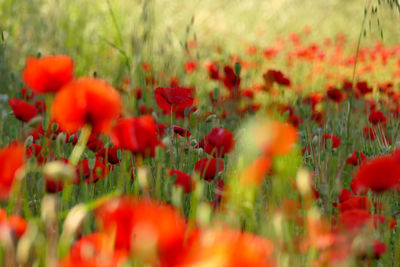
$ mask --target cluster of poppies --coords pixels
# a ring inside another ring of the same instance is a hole
[[[202,69],[201,62],[188,58],[182,67],[187,76],[209,77],[202,86],[191,84],[185,87],[175,75],[167,75],[148,62],[140,63],[145,77],[141,87],[127,77],[116,87],[97,77],[75,77],[73,60],[67,55],[50,55],[39,58],[28,57],[22,75],[26,87],[8,101],[16,120],[22,121],[23,130],[17,139],[0,149],[0,199],[9,205],[7,210],[0,210],[0,244],[4,244],[3,232],[12,234],[16,254],[6,245],[7,260],[15,254],[22,265],[28,265],[43,257],[34,252],[35,257],[19,257],[19,251],[38,240],[37,229],[22,218],[37,212],[37,200],[24,199],[27,187],[38,175],[43,191],[34,194],[64,201],[59,219],[69,212],[68,194],[90,187],[95,197],[98,183],[109,187],[105,191],[119,196],[98,196],[83,206],[94,211],[95,227],[78,227],[79,222],[72,210],[67,216],[60,240],[60,257],[55,260],[61,266],[122,266],[139,263],[155,266],[274,266],[287,264],[297,257],[302,263],[317,266],[336,266],[343,264],[367,265],[385,257],[395,257],[399,251],[396,199],[400,185],[400,150],[396,146],[398,140],[399,96],[395,80],[400,76],[399,65],[400,49],[378,43],[370,47],[361,47],[357,57],[345,53],[346,38],[339,34],[334,40],[306,43],[309,29],[299,34],[295,33],[286,38],[278,38],[274,44],[263,49],[253,45],[248,46],[242,56],[232,55],[228,61],[221,61],[221,54],[206,60]],[[390,81],[376,81],[369,76],[389,66],[395,68]],[[47,233],[58,232],[58,222],[52,225],[45,215],[47,207],[41,207]],[[286,62],[282,68],[270,68],[274,61]],[[296,78],[296,70],[309,68],[309,72]],[[253,125],[242,122],[249,117],[254,117]],[[356,60],[358,65],[355,78],[351,76]],[[198,49],[193,40],[187,49]]]

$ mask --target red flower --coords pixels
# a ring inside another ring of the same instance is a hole
[[[380,123],[384,123],[386,122],[386,118],[382,111],[376,110],[375,110],[371,112],[368,119],[374,125],[376,125]]]
[[[174,125],[173,124],[173,129],[174,133],[175,133],[183,137],[189,137],[191,136],[191,132],[187,130],[182,127]]]
[[[74,66],[73,62],[71,58],[65,55],[57,55],[55,56],[48,56],[41,58],[28,57],[26,61],[26,65],[22,75],[25,83],[34,91],[39,94],[44,93],[55,92],[59,90],[73,79],[73,74]]]
[[[380,156],[371,160],[360,166],[354,177],[353,181],[357,181],[358,185],[365,188],[370,189],[377,194],[390,189],[396,187],[399,182],[400,174],[400,164],[396,161],[394,157],[390,156]]]
[[[225,75],[223,79],[223,82],[225,86],[228,90],[232,92],[234,88],[236,88],[238,89],[240,85],[241,79],[240,77],[237,77],[232,67],[228,66],[225,66],[224,69],[224,73]]]
[[[216,157],[224,157],[225,154],[231,152],[233,149],[235,145],[235,140],[232,138],[234,137],[233,133],[228,130],[227,130],[223,128],[217,127],[213,129],[204,137],[204,139],[200,142],[204,144],[204,151],[209,154]]]
[[[374,257],[377,259],[381,258],[382,255],[386,252],[387,248],[386,244],[383,242],[375,240],[373,244],[373,249]]]
[[[338,89],[334,88],[332,88],[328,90],[327,93],[328,98],[337,103],[343,102],[344,96],[343,92]]]
[[[104,144],[103,140],[102,140],[95,135],[91,134],[89,137],[87,144],[87,146],[91,151],[96,152],[100,151],[103,148]]]
[[[369,210],[371,206],[371,202],[367,197],[363,196],[354,196],[342,202],[341,202],[339,206],[340,213],[341,212],[342,212],[353,209],[360,209],[368,211]]]
[[[51,108],[51,113],[53,118],[59,125],[61,129],[69,133],[77,131],[86,124],[92,125],[94,133],[107,133],[111,128],[113,122],[120,114],[122,101],[118,92],[111,86],[102,80],[93,78],[81,78],[68,84],[56,95]]]
[[[155,147],[162,144],[157,137],[157,129],[156,125],[152,116],[148,115],[143,116],[124,119],[120,119],[117,124],[112,131],[111,137],[113,142],[117,148],[126,149],[130,150],[132,153],[136,153],[140,154],[145,157],[148,156],[153,157],[155,154]]]
[[[13,144],[5,148],[0,149],[0,199],[6,199],[12,186],[17,170],[23,166],[24,162],[24,157],[25,151],[23,145]]]
[[[356,166],[360,164],[363,164],[366,160],[367,159],[365,155],[361,152],[359,152],[359,156],[357,156],[357,152],[358,151],[354,150],[351,156],[347,158],[347,164],[351,165]]]
[[[128,253],[120,251],[115,251],[110,245],[110,237],[103,233],[92,233],[81,238],[74,244],[66,258],[63,259],[60,263],[60,267],[104,267],[123,266],[123,263],[128,260]]]
[[[136,254],[140,254],[146,252],[150,249],[156,253],[155,257],[163,262],[162,266],[174,266],[174,261],[176,261],[182,249],[185,236],[186,227],[185,222],[181,215],[168,205],[142,200],[137,200],[127,197],[117,199],[113,199],[96,209],[95,214],[105,232],[111,236],[115,236],[115,248]]]
[[[340,218],[342,223],[347,230],[356,230],[362,227],[371,221],[371,215],[368,211],[357,209],[352,209],[343,212],[340,214]]]
[[[214,158],[210,159],[206,158],[200,160],[195,163],[195,171],[199,173],[201,178],[208,180],[206,181],[210,181],[219,173],[217,172],[222,172],[224,169],[224,164],[222,160],[216,159]]]
[[[103,148],[98,152],[96,153],[96,157],[100,157],[104,159],[104,164],[106,160],[111,164],[115,164],[119,163],[118,155],[117,150],[118,152],[118,148],[114,147],[110,148]]]
[[[193,189],[193,181],[191,177],[185,173],[181,171],[177,170],[172,170],[169,172],[169,176],[172,177],[175,175],[176,175],[175,185],[183,188],[183,192],[188,193],[190,193]]]
[[[36,107],[29,104],[24,101],[14,97],[10,99],[8,103],[12,109],[16,118],[24,122],[27,122],[37,115],[38,111]]]
[[[198,236],[189,247],[188,251],[182,255],[182,262],[177,266],[211,266],[238,267],[251,266],[268,267],[275,266],[272,257],[273,249],[274,247],[271,241],[262,237],[252,234],[229,228],[225,226],[217,229],[205,229],[198,233]]]
[[[174,112],[179,109],[183,109],[188,108],[193,105],[194,98],[193,97],[193,89],[180,87],[167,88],[157,87],[154,93],[156,102],[161,109],[165,112],[169,114],[171,113],[171,107]]]
[[[25,219],[17,215],[11,215],[7,217],[7,213],[4,209],[0,209],[0,227],[1,229],[6,228],[6,229],[11,231],[11,232],[15,237],[19,238],[23,235],[26,230],[27,226],[27,223]]]
[[[325,134],[322,136],[323,144],[326,146],[329,139],[331,139],[332,144],[332,148],[334,149],[339,147],[341,143],[341,139],[333,135],[327,134]]]
[[[95,163],[93,169],[90,169],[88,160],[83,160],[79,162],[77,166],[77,170],[78,176],[86,182],[95,182],[100,179],[104,179],[108,173],[109,168],[108,167],[106,168],[104,164],[97,160],[95,160]]]
[[[220,79],[219,72],[219,67],[217,63],[213,62],[206,64],[206,69],[208,70],[210,79],[214,80],[218,80]]]
[[[267,83],[271,83],[271,84],[275,82],[280,85],[286,86],[290,86],[291,84],[291,80],[284,76],[284,74],[280,71],[274,70],[270,69],[272,70],[268,70],[263,76],[265,82]]]
[[[365,95],[372,92],[372,88],[368,87],[368,86],[367,82],[363,81],[361,81],[356,84],[356,86],[357,90],[362,94],[360,95]]]
[[[197,69],[197,62],[195,61],[187,61],[185,64],[185,72],[189,74],[193,72],[193,71]]]

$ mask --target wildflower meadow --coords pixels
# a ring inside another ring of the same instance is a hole
[[[400,73],[400,4],[398,0],[213,0],[190,1],[134,0],[0,0],[0,266],[32,267],[140,267],[205,267],[400,266]]]

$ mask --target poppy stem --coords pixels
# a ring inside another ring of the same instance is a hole
[[[81,133],[79,137],[77,145],[74,148],[69,158],[70,163],[74,165],[77,165],[78,162],[86,147],[86,145],[91,134],[91,130],[92,130],[90,125],[86,125],[81,129]]]

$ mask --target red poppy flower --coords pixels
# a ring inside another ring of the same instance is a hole
[[[187,130],[182,127],[174,125],[173,124],[173,129],[174,133],[175,133],[183,137],[189,137],[191,136],[191,132]]]
[[[0,149],[0,199],[7,199],[15,177],[17,171],[23,166],[24,162],[24,158],[25,150],[23,145],[13,144],[5,148]]]
[[[367,224],[372,220],[371,215],[368,211],[364,210],[356,209],[352,209],[342,212],[340,215],[340,219],[345,229],[350,230],[356,230],[362,227]]]
[[[356,180],[359,185],[364,188],[369,189],[376,193],[380,193],[390,189],[396,187],[399,182],[400,176],[400,164],[396,161],[394,157],[385,155],[387,156],[380,156],[373,159],[360,166],[354,177],[353,181]]]
[[[182,261],[178,266],[230,266],[234,267],[245,266],[259,266],[268,267],[275,266],[272,258],[273,248],[273,243],[267,239],[248,233],[243,232],[225,227],[220,228],[222,229],[205,229],[200,232],[190,246],[187,252],[182,255]]]
[[[24,101],[14,97],[10,99],[8,103],[12,109],[15,117],[20,120],[24,122],[27,122],[37,115],[38,111],[36,107],[29,104]]]
[[[55,92],[59,90],[73,79],[73,75],[74,67],[73,60],[69,57],[65,55],[58,55],[54,56],[48,56],[40,58],[28,57],[26,61],[26,65],[22,75],[25,83],[34,91],[38,94]]]
[[[369,119],[369,123],[370,122],[374,125],[376,125],[380,123],[384,123],[386,122],[386,118],[382,111],[378,110],[375,110],[371,112],[368,119]]]
[[[103,140],[100,139],[100,138],[93,134],[92,133],[89,137],[87,144],[87,146],[91,151],[96,152],[100,151],[103,148],[104,144]]]
[[[215,80],[219,80],[220,78],[219,72],[219,68],[218,64],[214,62],[211,62],[206,64],[206,68],[209,74],[210,79]]]
[[[186,227],[184,218],[170,206],[144,200],[138,200],[128,197],[110,200],[95,210],[95,215],[103,229],[107,233],[111,236],[115,236],[115,248],[124,250],[140,256],[144,252],[152,251],[156,252],[156,257],[166,264],[160,266],[174,266],[173,263],[178,259],[179,253],[181,253],[185,236]]]
[[[342,212],[353,209],[360,209],[368,211],[372,205],[370,200],[367,197],[363,196],[354,196],[340,203],[339,208],[340,212]]]
[[[157,87],[154,93],[156,102],[161,109],[165,112],[169,114],[171,113],[171,107],[173,112],[179,109],[183,109],[188,108],[193,105],[194,98],[193,97],[193,89],[180,87],[167,88]]]
[[[325,134],[322,136],[323,144],[326,146],[329,139],[331,140],[332,144],[332,148],[334,149],[339,147],[341,143],[341,139],[335,136],[336,135]]]
[[[101,79],[91,78],[81,78],[68,84],[56,95],[52,104],[51,111],[52,116],[59,125],[61,129],[69,133],[78,131],[82,127],[87,124],[92,125],[94,133],[106,133],[110,131],[114,120],[120,115],[122,101],[119,94],[116,90]]]
[[[165,134],[165,129],[168,127],[164,126],[166,125],[162,123],[158,123],[156,124],[157,130],[157,132],[160,137],[164,136]]]
[[[13,215],[7,216],[7,214],[5,210],[4,209],[0,209],[0,228],[6,228],[6,229],[11,231],[11,232],[15,237],[20,238],[25,232],[27,227],[27,223],[25,219],[24,218],[17,215]]]
[[[334,88],[332,88],[328,90],[327,93],[328,98],[337,103],[343,102],[344,96],[343,92],[338,89]]]
[[[291,84],[290,79],[289,79],[286,77],[284,75],[281,71],[274,70],[270,69],[272,70],[268,70],[263,76],[265,82],[268,83],[274,83],[274,82],[280,85],[286,86],[290,86]]]
[[[33,156],[37,159],[38,163],[42,163],[46,160],[45,159],[42,154],[42,146],[38,145],[34,143],[26,149],[26,155],[27,157],[31,157]]]
[[[347,164],[355,166],[362,164],[367,160],[366,155],[361,152],[359,152],[359,156],[357,156],[357,152],[358,151],[354,150],[351,156],[347,158]]]
[[[232,67],[228,66],[225,66],[224,69],[224,73],[223,82],[225,86],[229,91],[233,92],[234,87],[235,88],[238,89],[240,85],[241,79],[240,77],[237,77]]]
[[[219,173],[217,172],[222,172],[224,169],[224,165],[223,161],[218,159],[213,158],[211,159],[207,158],[199,160],[195,164],[195,171],[199,173],[201,178],[206,179],[204,180],[210,181]]]
[[[93,169],[90,169],[88,160],[83,160],[78,163],[77,167],[77,171],[78,177],[79,177],[86,182],[95,182],[100,179],[104,179],[107,176],[109,168],[104,165],[104,164],[97,160],[95,160],[95,163]]]
[[[119,158],[118,157],[118,148],[114,147],[110,148],[103,148],[98,152],[96,153],[96,157],[104,158],[103,159],[105,164],[106,159],[111,164],[116,164],[120,162]]]
[[[372,88],[368,86],[367,82],[363,81],[361,81],[356,84],[356,89],[362,94],[360,95],[365,95],[372,92]]]
[[[169,172],[169,176],[172,177],[175,175],[176,175],[175,185],[178,186],[182,187],[184,192],[186,193],[190,193],[193,189],[193,180],[190,176],[183,172],[178,170],[172,170]]]
[[[197,68],[197,62],[195,61],[187,61],[184,66],[185,68],[185,72],[189,74],[196,70]]]
[[[143,116],[124,119],[120,119],[112,131],[111,135],[112,141],[117,148],[130,150],[132,153],[136,153],[140,154],[145,157],[148,156],[153,157],[155,154],[155,147],[162,144],[157,135],[157,129],[156,125],[152,116],[148,115]]]
[[[119,251],[115,251],[110,245],[110,237],[103,233],[92,233],[81,238],[74,244],[69,253],[60,263],[60,267],[106,267],[123,266],[123,263],[127,261],[129,257],[128,252]]]
[[[201,141],[203,145],[204,143],[204,151],[209,154],[215,157],[224,157],[226,153],[228,153],[232,151],[235,145],[235,143],[234,136],[232,132],[223,128],[217,127],[213,129],[204,137],[205,138]]]
[[[375,240],[373,244],[373,250],[374,258],[377,259],[381,258],[382,255],[386,252],[387,248],[386,244],[383,242],[376,240]]]

